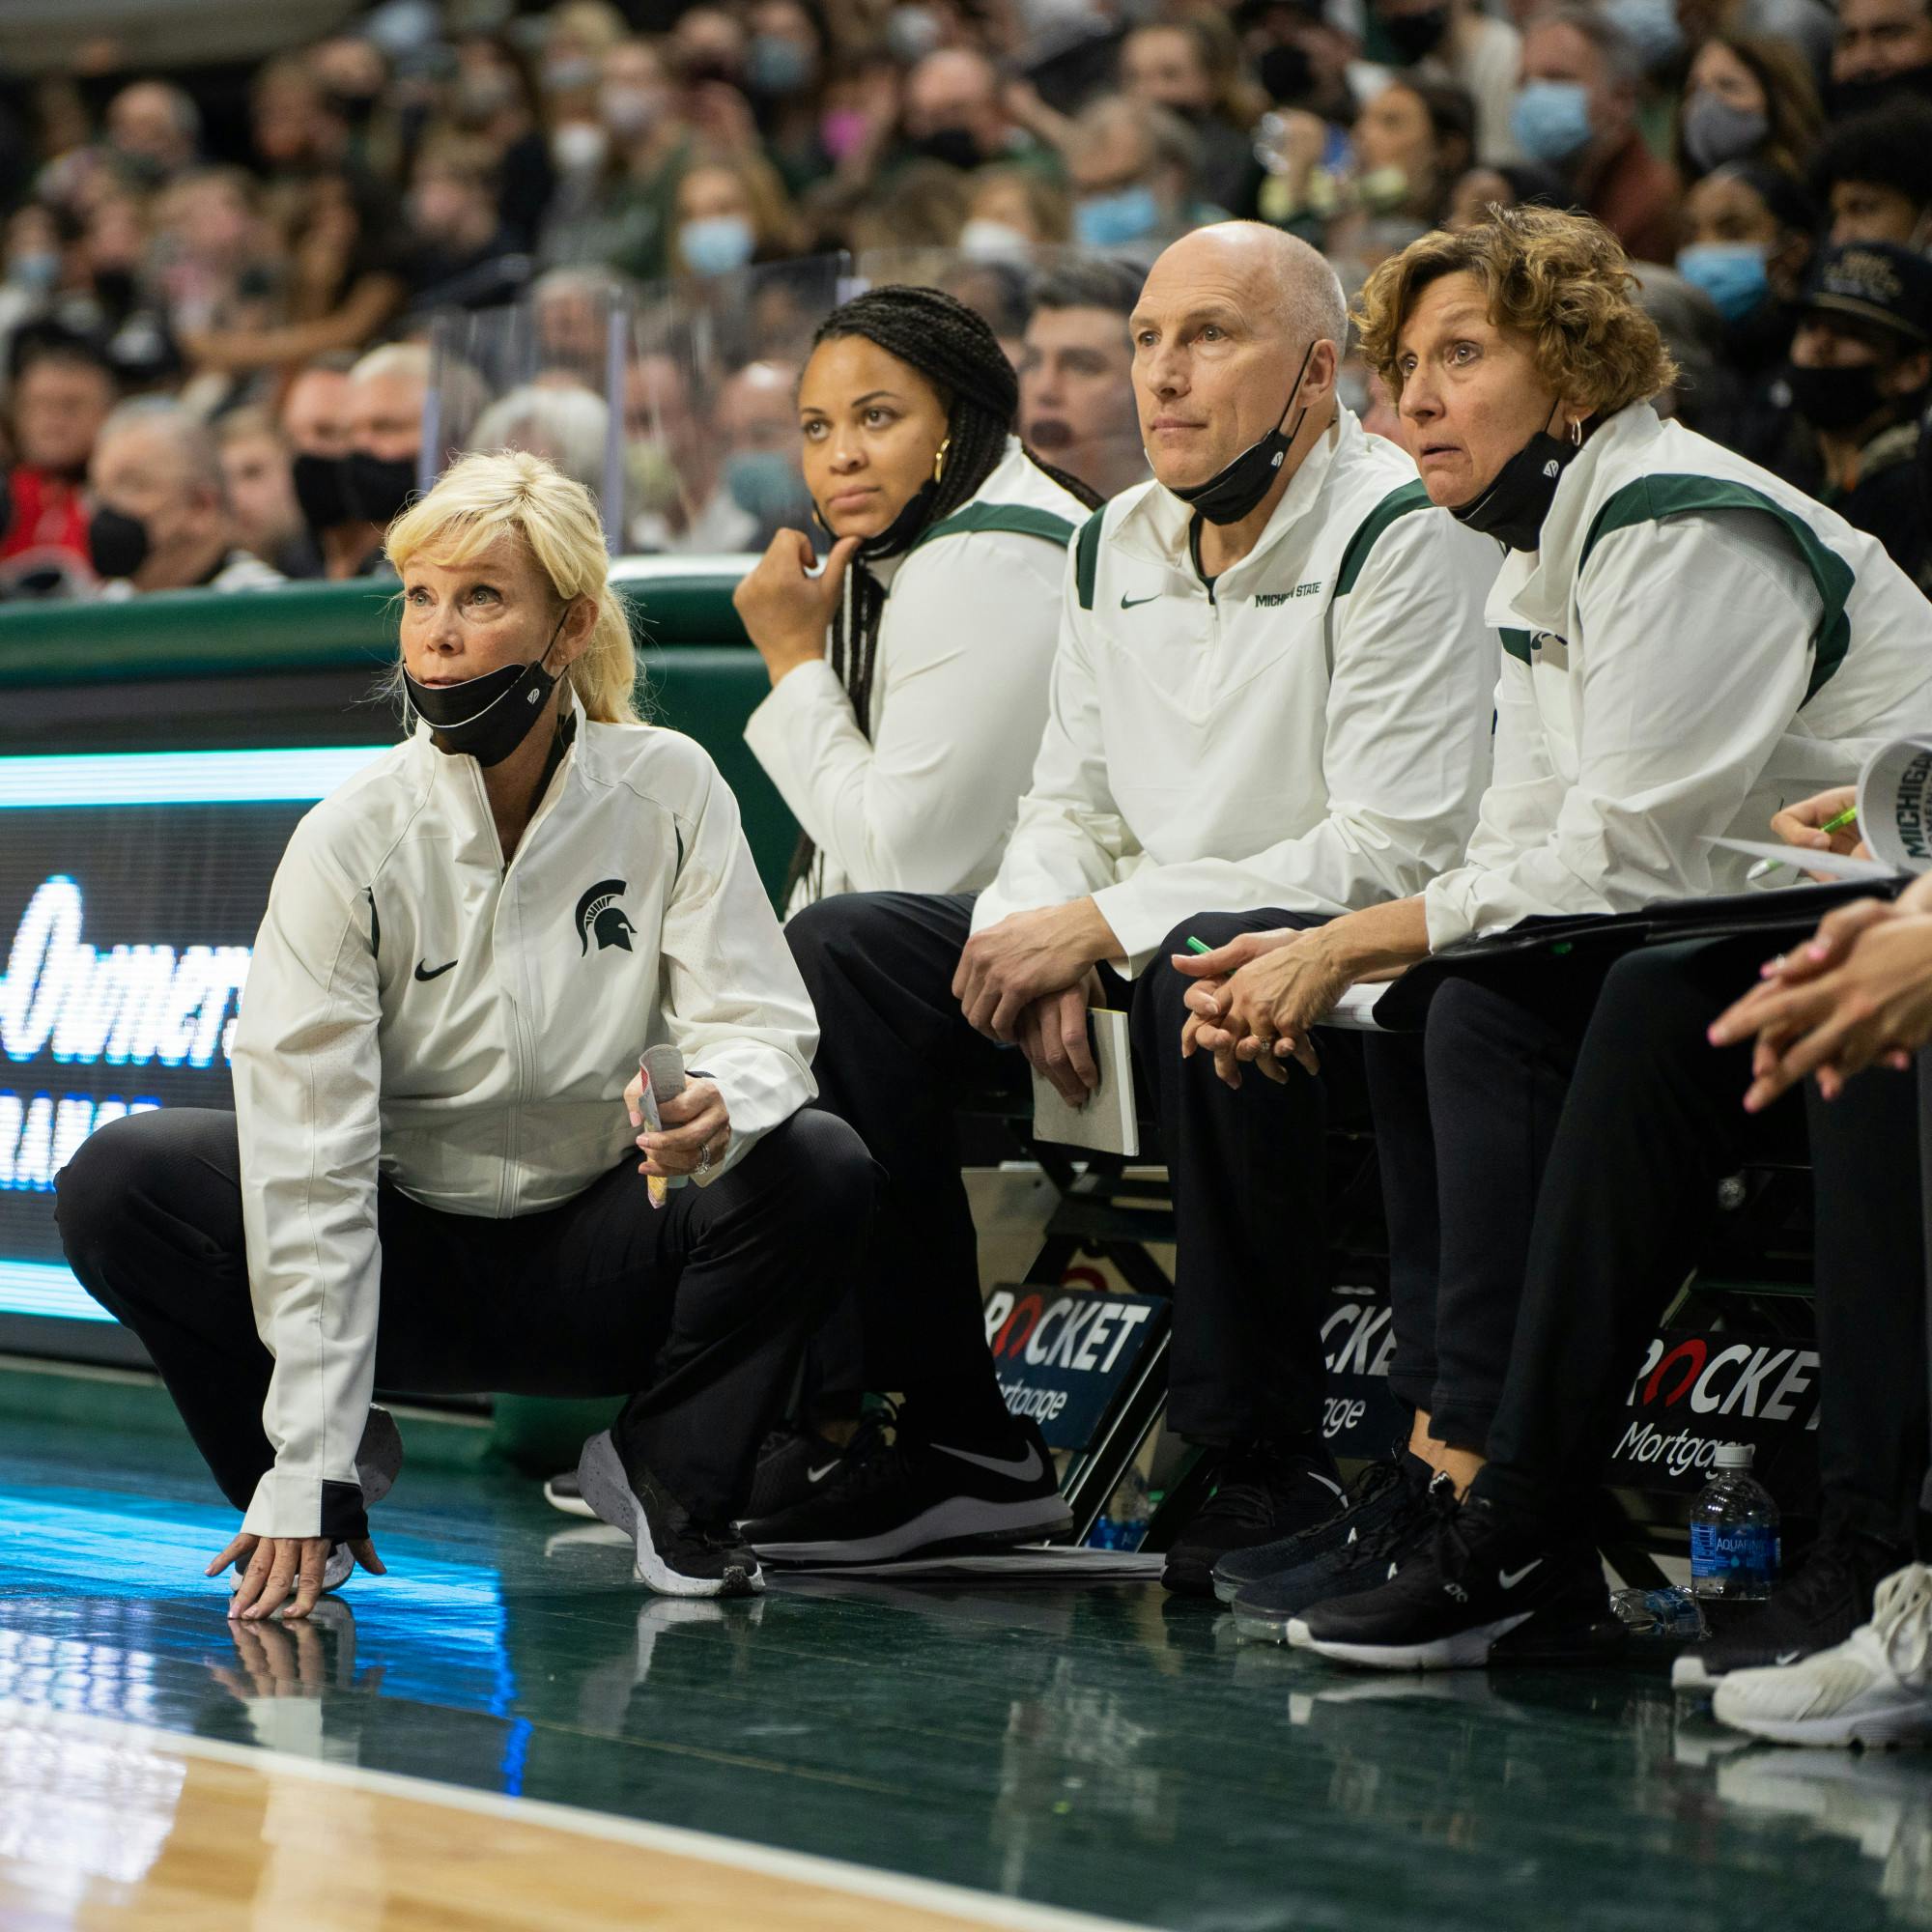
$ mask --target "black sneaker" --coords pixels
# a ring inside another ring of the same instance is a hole
[[[586,1440],[579,1466],[579,1489],[598,1518],[632,1536],[636,1551],[636,1574],[648,1588],[661,1595],[688,1598],[743,1597],[764,1590],[764,1579],[755,1556],[727,1524],[699,1523],[645,1468],[628,1472],[609,1431],[604,1431]]]
[[[573,1468],[556,1474],[545,1481],[544,1488],[545,1500],[554,1508],[562,1513],[594,1520],[596,1513],[583,1497],[577,1470]]]
[[[1848,1529],[1841,1521],[1829,1520],[1798,1568],[1776,1587],[1768,1600],[1738,1618],[1735,1625],[1678,1656],[1672,1664],[1672,1690],[1695,1693],[1712,1691],[1722,1677],[1734,1670],[1786,1666],[1842,1642],[1871,1616],[1876,1583],[1910,1560],[1909,1551]]]
[[[1334,1660],[1382,1669],[1424,1670],[1483,1665],[1499,1641],[1521,1630],[1592,1629],[1606,1613],[1608,1592],[1598,1551],[1588,1539],[1555,1542],[1547,1531],[1521,1529],[1480,1497],[1444,1511],[1428,1545],[1400,1564],[1394,1575],[1375,1589],[1312,1605],[1290,1627],[1290,1642]]]
[[[1235,1551],[1279,1543],[1332,1519],[1345,1496],[1332,1458],[1324,1447],[1311,1452],[1285,1444],[1264,1442],[1230,1450],[1215,1491],[1179,1532],[1179,1540],[1168,1550],[1161,1582],[1172,1593],[1211,1596],[1215,1567]]]
[[[1390,1493],[1379,1525],[1354,1541],[1341,1541],[1293,1569],[1266,1577],[1240,1589],[1233,1604],[1236,1635],[1239,1639],[1288,1644],[1293,1623],[1311,1605],[1377,1586],[1394,1576],[1402,1563],[1429,1544],[1444,1517],[1454,1508],[1454,1489],[1449,1477],[1432,1471],[1418,1458],[1405,1458],[1398,1487]]]
[[[1406,1478],[1421,1471],[1421,1488],[1426,1489],[1430,1470],[1403,1448],[1386,1458],[1366,1464],[1350,1483],[1338,1507],[1331,1515],[1312,1527],[1264,1545],[1232,1550],[1213,1566],[1212,1578],[1216,1598],[1229,1605],[1249,1585],[1296,1568],[1336,1548],[1350,1546],[1375,1533],[1402,1504]]]
[[[963,1548],[998,1548],[1065,1534],[1072,1520],[1059,1490],[1055,1463],[1036,1423],[1015,1417],[1016,1454],[1010,1443],[996,1453],[983,1444],[969,1448],[933,1441],[901,1415],[893,1427],[863,1428],[811,1497],[785,1511],[741,1524],[746,1541],[769,1563],[817,1568],[895,1560]]]
[[[806,1425],[789,1421],[769,1434],[762,1445],[744,1520],[758,1520],[781,1514],[816,1496],[824,1483],[836,1472],[847,1451]],[[893,1412],[890,1406],[862,1420],[852,1439],[856,1441],[860,1433],[890,1425]]]

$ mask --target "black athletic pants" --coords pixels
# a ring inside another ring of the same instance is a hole
[[[1754,1122],[1742,1111],[1750,1049],[1713,1050],[1704,1036],[1714,1017],[1753,983],[1768,942],[1751,937],[1643,949],[1616,962],[1574,1062],[1560,1119],[1542,1150],[1541,1189],[1526,1240],[1520,1293],[1487,1315],[1489,1338],[1506,1337],[1507,1370],[1486,1436],[1491,1461],[1476,1482],[1479,1492],[1514,1508],[1552,1516],[1597,1478],[1644,1344],[1695,1260],[1715,1208],[1716,1183],[1770,1130],[1791,1148],[1808,1117],[1814,1187],[1816,1325],[1820,1363],[1819,1476],[1825,1507],[1862,1532],[1897,1544],[1911,1541],[1928,1453],[1924,1222],[1918,1186],[1918,1095],[1913,1079],[1880,1068],[1861,1075],[1830,1105],[1809,1086]],[[1446,1296],[1437,1331],[1451,1356]]]
[[[1294,1067],[1285,1089],[1250,1072],[1238,1094],[1221,1087],[1207,1057],[1179,1059],[1185,981],[1165,961],[1193,933],[1215,945],[1241,931],[1318,923],[1302,915],[1275,912],[1200,916],[1177,930],[1132,987],[1130,1019],[1140,1097],[1154,1108],[1174,1188],[1179,1239],[1169,1423],[1197,1441],[1239,1441],[1301,1434],[1320,1426],[1323,1374],[1319,1325],[1325,1272],[1324,1126],[1337,1090],[1361,1109],[1358,1053],[1346,1035],[1323,1037],[1323,1074],[1314,1081]],[[857,1301],[867,1387],[926,1393],[958,1407],[996,1388],[984,1337],[974,1229],[959,1165],[954,1111],[975,1087],[1013,1077],[1016,1052],[991,1044],[967,1024],[950,988],[970,930],[972,896],[875,894],[827,898],[792,918],[785,931],[820,1018],[819,1104],[852,1123],[889,1175]]]
[[[873,1193],[873,1168],[851,1131],[825,1115],[804,1111],[764,1136],[744,1159],[707,1187],[673,1188],[663,1210],[649,1207],[645,1183],[628,1158],[563,1206],[501,1221],[429,1209],[384,1182],[377,1197],[382,1277],[374,1372],[379,1386],[414,1392],[629,1397],[612,1428],[627,1466],[644,1465],[700,1520],[727,1520],[746,1500],[759,1443],[785,1400],[802,1345],[859,1262]],[[59,1176],[57,1212],[68,1260],[89,1293],[142,1339],[225,1496],[243,1509],[273,1459],[261,1420],[273,1362],[256,1331],[246,1278],[236,1116],[214,1110],[170,1109],[123,1119],[88,1139]],[[337,1538],[362,1533],[359,1523],[327,1523]]]

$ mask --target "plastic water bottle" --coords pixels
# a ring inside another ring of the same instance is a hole
[[[1698,1600],[1690,1590],[1675,1586],[1655,1588],[1631,1587],[1616,1591],[1611,1600],[1614,1614],[1634,1636],[1662,1641],[1696,1641],[1709,1634]]]
[[[1149,1489],[1138,1468],[1130,1469],[1117,1488],[1088,1540],[1089,1547],[1102,1549],[1127,1551],[1139,1550],[1148,1529],[1151,1513]]]
[[[1782,1560],[1778,1507],[1769,1492],[1751,1476],[1752,1449],[1747,1444],[1720,1444],[1716,1453],[1716,1474],[1696,1499],[1690,1513],[1691,1589],[1705,1600],[1754,1601],[1769,1597]]]

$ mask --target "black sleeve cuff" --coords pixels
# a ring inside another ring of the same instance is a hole
[[[325,1481],[322,1486],[320,1534],[335,1542],[353,1542],[365,1539],[369,1534],[365,1503],[360,1487],[355,1484]]]

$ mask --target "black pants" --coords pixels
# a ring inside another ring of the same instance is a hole
[[[761,1437],[783,1404],[803,1342],[859,1262],[874,1185],[870,1161],[839,1122],[807,1111],[777,1128],[710,1186],[674,1188],[659,1211],[629,1159],[560,1207],[502,1221],[429,1209],[384,1182],[377,1203],[383,1266],[374,1373],[380,1386],[414,1392],[629,1397],[613,1428],[627,1464],[643,1463],[700,1520],[727,1519],[746,1499]],[[87,1140],[59,1177],[57,1213],[68,1259],[88,1293],[142,1339],[225,1496],[243,1509],[273,1459],[261,1420],[273,1360],[257,1334],[247,1289],[236,1116],[213,1110],[170,1109],[118,1121]]]
[[[950,989],[971,923],[971,896],[873,894],[828,898],[791,919],[786,933],[820,1017],[819,1103],[854,1124],[889,1177],[857,1300],[867,1386],[924,1391],[968,1378],[995,1386],[984,1336],[974,1228],[960,1170],[954,1110],[973,1089],[1013,1078],[1019,1056],[972,1031]],[[1357,1057],[1346,1037],[1324,1046],[1324,1075],[1312,1081],[1295,1068],[1286,1090],[1251,1073],[1238,1094],[1220,1087],[1207,1059],[1179,1060],[1185,980],[1165,964],[1165,950],[1132,986],[1130,1021],[1141,1098],[1152,1102],[1175,1190],[1180,1242],[1168,1419],[1179,1432],[1201,1440],[1230,1441],[1308,1431],[1319,1425],[1323,1374],[1318,1322],[1324,1264],[1322,1137],[1332,1086],[1350,1087]],[[1197,917],[1171,938],[1178,951],[1191,932],[1216,944],[1241,930],[1315,923],[1297,914],[1268,912]]]
[[[1478,1479],[1479,1492],[1508,1505],[1548,1516],[1596,1480],[1645,1342],[1694,1262],[1715,1209],[1716,1183],[1751,1150],[1796,1151],[1808,1114],[1815,1197],[1820,1479],[1826,1507],[1867,1534],[1908,1542],[1928,1459],[1923,1218],[1917,1185],[1917,1093],[1911,1079],[1881,1069],[1858,1077],[1835,1104],[1790,1095],[1757,1122],[1743,1113],[1749,1048],[1712,1050],[1704,1035],[1713,1018],[1752,983],[1767,942],[1748,938],[1646,949],[1621,959],[1609,974],[1575,1064],[1560,1120],[1542,1150],[1541,1189],[1526,1240],[1520,1294],[1488,1316],[1491,1339],[1509,1334],[1504,1380],[1486,1437],[1491,1462]]]

